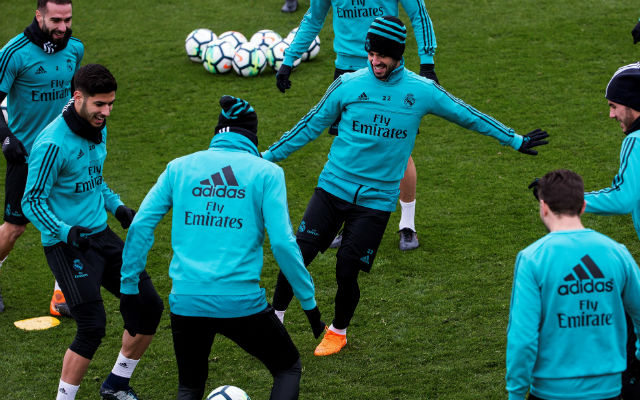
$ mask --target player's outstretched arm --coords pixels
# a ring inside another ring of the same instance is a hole
[[[547,132],[538,128],[530,132],[523,136],[523,142],[518,151],[525,154],[534,155],[538,154],[537,150],[533,150],[533,147],[535,147],[548,144],[548,141],[544,140],[549,136]]]

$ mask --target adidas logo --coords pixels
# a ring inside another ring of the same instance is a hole
[[[574,282],[569,284],[563,284],[558,287],[558,294],[562,296],[567,295],[587,293],[596,293],[611,292],[613,289],[613,278],[605,281],[605,277],[601,270],[589,256],[586,255],[580,259],[583,265],[579,264],[572,268],[572,272],[562,279],[566,282]]]
[[[366,264],[370,264],[370,256],[373,255],[373,250],[369,249],[367,251],[367,255],[364,256],[360,258],[360,261],[364,262]]]
[[[118,364],[121,367],[127,369],[129,368],[127,363],[126,362],[122,362]]]
[[[60,393],[66,395],[67,393],[65,389],[63,388],[59,388],[58,391]]]
[[[77,156],[77,159],[80,159],[83,155],[84,157],[84,153],[81,148]]]
[[[200,181],[199,184],[204,186],[197,186],[192,189],[192,194],[197,197],[202,197],[237,198],[241,199],[245,197],[245,189],[237,189],[232,187],[239,185],[231,166],[222,167],[222,176],[219,171],[213,174],[208,178]]]
[[[358,98],[359,101],[365,101],[369,100],[369,99],[365,92],[362,92],[362,93]]]
[[[36,75],[46,73],[48,72],[41,66],[39,66],[39,67],[36,71],[35,73]]]

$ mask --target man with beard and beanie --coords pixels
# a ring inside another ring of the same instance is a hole
[[[403,6],[411,21],[414,31],[420,62],[420,75],[438,82],[434,67],[434,56],[437,45],[433,25],[423,0],[368,0],[355,4],[350,0],[311,0],[309,9],[304,16],[290,47],[286,50],[283,64],[276,75],[276,86],[283,92],[291,87],[290,76],[294,61],[300,58],[321,30],[329,10],[332,8],[334,37],[333,46],[336,54],[334,80],[340,75],[367,67],[368,61],[364,45],[367,29],[376,17],[386,15],[399,16],[399,3]],[[399,201],[401,214],[398,229],[399,239],[398,246],[401,251],[415,250],[419,245],[415,222],[417,171],[413,158],[409,157],[404,174],[400,182],[400,190]],[[329,128],[329,134],[337,135],[339,120],[336,120]],[[342,236],[340,232],[329,247],[334,248],[340,247]]]
[[[71,80],[80,63],[84,53],[84,46],[79,40],[71,36],[72,10],[71,0],[38,0],[34,20],[23,32],[12,39],[0,50],[0,102],[7,98],[8,122],[0,113],[0,140],[2,144],[2,150],[7,162],[5,188],[4,222],[0,227],[0,267],[7,257],[18,239],[23,233],[29,221],[22,212],[21,203],[26,181],[29,156],[33,142],[42,129],[58,116],[71,96]],[[50,314],[70,316],[64,296],[56,281],[52,298],[50,302]],[[0,312],[4,310],[4,304],[0,295]]]
[[[121,293],[137,294],[140,271],[144,271],[148,253],[154,241],[154,228],[172,208],[172,229],[171,240],[173,255],[168,271],[173,285],[169,299],[174,347],[178,367],[179,383],[177,400],[199,400],[203,397],[209,368],[208,359],[215,336],[219,334],[226,336],[264,364],[274,378],[270,400],[289,400],[298,398],[301,364],[298,350],[266,300],[265,291],[259,284],[263,265],[263,246],[266,228],[274,257],[304,309],[317,339],[325,328],[316,304],[314,285],[295,240],[288,211],[284,173],[280,167],[262,159],[258,150],[257,114],[247,101],[230,96],[220,98],[221,113],[209,148],[171,161],[143,201],[128,232],[123,257]]]
[[[40,231],[46,259],[67,298],[71,313],[77,324],[76,336],[64,356],[57,400],[69,400],[74,398],[91,360],[105,335],[106,315],[100,291],[100,285],[119,298],[124,325],[121,350],[112,371],[100,388],[100,395],[105,399],[138,399],[129,385],[131,374],[153,338],[163,310],[163,304],[145,270],[139,273],[138,295],[120,293],[123,241],[107,226],[107,210],[116,216],[123,229],[128,229],[136,212],[125,206],[118,196],[107,185],[103,177],[103,166],[107,154],[106,143],[107,134],[106,121],[110,114],[116,95],[117,83],[111,73],[102,65],[88,64],[77,71],[73,79],[73,98],[58,116],[36,138],[31,153],[26,187],[22,205],[25,214]]]
[[[346,330],[354,314],[360,295],[358,276],[360,270],[369,272],[392,211],[398,198],[400,182],[408,159],[412,151],[421,119],[428,114],[437,115],[461,126],[495,138],[501,143],[526,154],[535,155],[534,147],[546,144],[547,133],[538,129],[523,137],[491,117],[477,110],[451,95],[434,81],[420,76],[406,69],[402,55],[405,47],[406,27],[397,17],[383,16],[375,19],[368,31],[365,47],[368,53],[369,67],[337,78],[317,105],[263,154],[264,158],[271,161],[280,161],[315,138],[340,115],[339,135],[334,139],[328,158],[298,229],[297,238],[306,265],[310,264],[317,254],[327,249],[340,226],[344,223],[342,244],[337,253],[336,276],[338,286],[335,299],[335,319],[314,353],[319,356],[337,353],[346,343]],[[293,295],[285,276],[280,273],[274,295],[273,304],[277,315],[282,319]]]
[[[614,178],[611,186],[597,191],[585,193],[586,208],[584,212],[606,215],[631,213],[635,230],[640,238],[640,61],[619,68],[614,74],[608,83],[605,94],[609,107],[609,117],[618,121],[623,132],[626,136],[622,143],[620,154],[620,164],[618,172]],[[629,368],[623,375],[623,398],[640,398],[640,364],[632,357],[628,356]],[[630,355],[634,350],[633,335],[629,335],[628,351]],[[632,325],[628,323],[629,332],[632,333]]]
[[[626,356],[636,360],[636,345],[632,354],[626,355],[625,344],[627,340],[625,310],[631,316],[635,329],[630,332],[634,343],[640,335],[640,273],[638,266],[625,246],[593,230],[584,228],[580,217],[585,207],[583,182],[579,175],[569,170],[556,170],[533,182],[534,194],[539,204],[539,216],[550,233],[520,252],[516,258],[507,332],[506,385],[510,400],[524,400],[529,392],[528,400],[574,399],[589,400],[620,399],[621,373],[626,367]],[[638,399],[638,396],[623,396],[625,400]]]

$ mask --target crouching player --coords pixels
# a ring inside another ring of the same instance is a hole
[[[172,331],[179,376],[178,400],[199,400],[203,398],[208,372],[208,358],[216,333],[224,335],[261,361],[270,371],[274,379],[270,400],[292,400],[298,398],[301,364],[298,351],[285,329],[266,300],[265,291],[259,284],[263,263],[264,230],[268,232],[274,256],[306,313],[317,339],[324,329],[316,303],[313,281],[305,266],[293,233],[287,207],[284,173],[280,167],[261,158],[257,145],[257,115],[247,101],[224,95],[220,100],[222,111],[209,148],[171,161],[145,198],[130,228],[124,248],[121,291],[128,294],[137,294],[139,273],[144,270],[147,256],[153,242],[153,230],[172,207],[172,242],[173,256],[168,270],[174,284],[169,297]]]

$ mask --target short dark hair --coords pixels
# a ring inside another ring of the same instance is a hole
[[[47,3],[51,3],[63,5],[64,4],[72,4],[72,0],[37,0],[37,9],[42,13],[46,8]]]
[[[97,94],[109,93],[117,90],[117,82],[113,76],[107,68],[99,64],[87,64],[76,71],[76,72],[73,78],[72,91],[78,90],[84,94],[84,95],[93,96]]]
[[[580,215],[584,202],[584,187],[582,179],[577,173],[566,169],[558,169],[548,173],[538,181],[538,196],[548,205],[552,212],[571,216]]]

